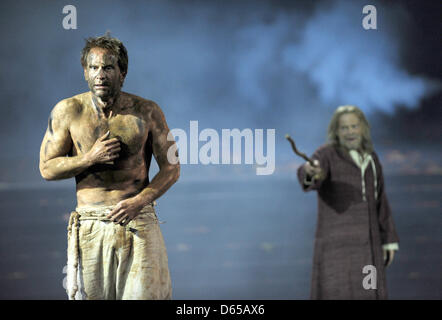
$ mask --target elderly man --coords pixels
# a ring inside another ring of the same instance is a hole
[[[63,100],[56,104],[50,115],[40,152],[40,173],[47,180],[56,180],[76,177],[77,208],[71,215],[68,230],[68,258],[67,291],[70,299],[171,299],[171,284],[166,250],[153,203],[176,182],[179,176],[179,163],[171,164],[167,158],[167,149],[175,147],[174,142],[167,139],[169,131],[164,115],[158,105],[152,101],[121,91],[128,67],[127,51],[120,40],[106,36],[87,39],[80,59],[90,91]],[[148,172],[153,154],[159,166],[159,171],[150,182]]]
[[[298,179],[304,191],[316,190],[318,197],[318,215],[313,264],[311,299],[387,299],[385,267],[392,262],[395,250],[398,250],[398,239],[386,194],[382,169],[379,159],[373,149],[368,122],[360,109],[354,106],[341,106],[335,112],[331,120],[328,130],[329,143],[319,148],[313,155],[313,166],[308,162],[298,169]]]

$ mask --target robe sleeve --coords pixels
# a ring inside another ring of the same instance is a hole
[[[398,243],[399,240],[394,223],[390,206],[387,197],[386,193],[383,173],[381,164],[376,154],[374,154],[375,159],[377,164],[378,180],[378,191],[377,208],[381,239],[381,244]]]
[[[326,155],[326,151],[324,147],[321,147],[310,157],[314,160],[318,160],[323,171],[324,177],[319,180],[314,179],[310,180],[307,179],[307,175],[304,168],[305,164],[299,167],[297,173],[298,179],[300,184],[302,188],[305,192],[313,190],[318,190],[321,186],[324,180],[327,179],[329,172],[329,160]]]

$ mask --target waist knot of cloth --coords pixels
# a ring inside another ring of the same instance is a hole
[[[86,220],[112,221],[106,217],[110,214],[115,207],[115,205],[111,205],[109,206],[89,206],[77,207],[75,211],[78,215],[75,215],[79,221]],[[149,204],[142,208],[139,214],[134,220],[141,218],[146,214],[154,214],[155,218],[156,218],[154,207],[153,207],[157,203]],[[132,228],[127,225],[126,228],[129,231],[135,232],[136,230]]]

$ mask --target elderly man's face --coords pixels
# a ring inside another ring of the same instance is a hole
[[[339,143],[346,148],[350,150],[354,149],[355,150],[359,149],[361,145],[362,139],[362,126],[358,117],[353,113],[347,113],[340,116],[339,121],[338,132],[337,134],[339,139]]]
[[[120,91],[124,78],[118,66],[118,58],[107,50],[102,48],[92,48],[89,53],[87,59],[87,66],[84,70],[84,76],[93,95],[105,100],[116,95]]]

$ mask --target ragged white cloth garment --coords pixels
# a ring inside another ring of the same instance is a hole
[[[69,299],[73,300],[92,299],[122,299],[126,300],[155,299],[171,299],[172,291],[166,248],[153,205],[148,205],[141,210],[140,214],[125,227],[114,223],[105,218],[112,210],[114,206],[90,207],[77,208],[70,216],[68,233],[67,291]]]

